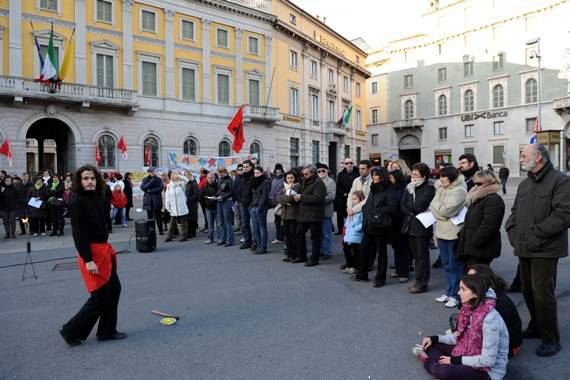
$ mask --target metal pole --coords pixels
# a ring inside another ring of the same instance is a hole
[[[542,113],[541,109],[542,99],[542,89],[541,66],[541,59],[542,59],[540,51],[540,38],[538,38],[537,45],[537,52],[538,66],[537,70],[538,70],[537,76],[538,80],[538,100],[537,104],[538,110],[538,130],[542,132]]]

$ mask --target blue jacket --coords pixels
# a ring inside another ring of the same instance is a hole
[[[148,210],[162,210],[162,199],[161,195],[163,188],[163,184],[161,178],[157,176],[152,177],[150,176],[146,176],[141,183],[140,188],[144,193],[143,204],[143,209]]]
[[[363,237],[363,233],[362,229],[363,225],[363,216],[362,211],[353,215],[352,219],[347,218],[345,222],[345,234],[343,239],[345,243],[354,244],[360,244]]]

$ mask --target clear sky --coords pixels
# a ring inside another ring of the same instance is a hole
[[[420,16],[427,8],[428,0],[349,0],[291,0],[296,4],[312,15],[326,16],[326,24],[345,37],[350,40],[360,36],[373,47],[378,47],[390,40],[405,35],[417,33],[417,27]]]

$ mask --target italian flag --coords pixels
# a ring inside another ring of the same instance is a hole
[[[350,121],[352,110],[352,105],[351,105],[344,110],[343,114],[337,123],[338,127],[341,127],[347,125]]]
[[[41,77],[44,82],[49,82],[50,80],[54,81],[57,80],[58,74],[57,60],[53,42],[53,25],[52,23],[50,37],[48,44],[48,47],[42,70]]]

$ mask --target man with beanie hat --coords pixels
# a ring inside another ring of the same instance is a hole
[[[278,205],[278,195],[284,187],[284,168],[280,163],[276,163],[273,173],[271,177],[271,185],[269,197],[270,199],[270,206],[274,208]],[[276,238],[271,242],[274,244],[278,244],[284,242],[284,232],[281,217],[280,215],[274,213],[274,218],[276,233]]]
[[[322,163],[317,163],[317,176],[324,182],[326,189],[326,193],[324,207],[324,216],[322,222],[320,256],[325,260],[330,259],[332,255],[332,235],[333,229],[332,218],[334,210],[334,201],[336,197],[336,183],[329,176],[329,169],[327,165]]]

